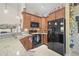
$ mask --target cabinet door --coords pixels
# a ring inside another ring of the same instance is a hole
[[[26,13],[22,13],[23,19],[23,30],[26,29],[30,28],[30,21],[31,17],[30,19],[31,15]]]
[[[24,38],[20,40],[24,48],[27,50],[28,45],[26,45],[25,38]]]
[[[29,37],[24,37],[26,38],[23,38],[20,40],[22,44],[26,50],[32,49],[32,44],[29,39]]]
[[[46,18],[42,18],[42,31],[46,31],[47,29],[47,19]]]
[[[44,44],[46,44],[48,43],[47,40],[48,42],[47,38],[47,34],[44,34]]]
[[[64,18],[65,16],[65,9],[63,8],[59,10],[56,12],[56,19]]]
[[[56,20],[55,19],[55,15],[56,17],[55,12],[54,12],[48,16],[48,21]]]
[[[34,29],[38,30],[36,31],[41,31],[41,19],[42,21],[41,17],[36,17],[38,16],[31,15],[31,22],[35,22],[39,23],[39,27]]]
[[[39,22],[38,17],[37,17],[33,15],[31,15],[31,21],[34,22]]]
[[[47,34],[41,34],[41,44],[47,44],[48,43]]]
[[[30,35],[26,40],[26,45],[28,45],[28,50],[31,49],[32,49],[32,40],[31,42],[32,38],[30,38]]]
[[[41,34],[41,44],[45,44],[43,43],[44,39],[43,34]]]

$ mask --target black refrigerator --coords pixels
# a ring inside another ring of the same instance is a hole
[[[65,31],[65,19],[64,18],[60,18],[60,19],[53,20],[48,22],[48,48],[62,55],[65,55],[66,49],[66,44]]]

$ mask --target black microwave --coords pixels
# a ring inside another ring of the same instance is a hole
[[[31,22],[31,27],[39,27],[39,23],[37,22]]]

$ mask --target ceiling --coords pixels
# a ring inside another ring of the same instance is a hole
[[[66,5],[62,3],[25,3],[26,10],[30,13],[40,16],[47,16],[51,10],[55,10],[54,9],[61,6],[62,5]],[[16,4],[18,3],[11,3],[7,4],[7,5],[13,8],[17,11],[17,8],[19,12],[20,11],[22,7],[21,5],[23,4],[21,3]]]
[[[62,4],[58,3],[29,3],[25,5],[27,6],[26,7],[27,11],[31,11],[30,12],[40,16],[47,16],[48,15],[50,11],[58,7],[59,5],[59,8]],[[64,5],[65,4],[63,4],[63,5]]]

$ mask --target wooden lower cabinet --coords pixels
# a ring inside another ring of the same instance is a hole
[[[45,34],[44,37],[44,44],[47,44],[48,42],[47,38],[47,34]]]
[[[44,39],[43,34],[41,34],[41,44],[45,44],[43,43]]]
[[[20,40],[22,44],[26,50],[32,49],[32,44],[30,40],[29,41],[29,37],[25,37],[21,39]]]
[[[47,44],[48,43],[47,34],[41,34],[41,44]]]
[[[32,42],[31,39],[32,41],[32,36],[28,36],[26,37],[25,37],[21,39],[20,40],[23,46],[26,50],[29,50],[33,48],[32,46]],[[47,34],[41,34],[41,44],[47,44],[48,42],[47,38]]]

